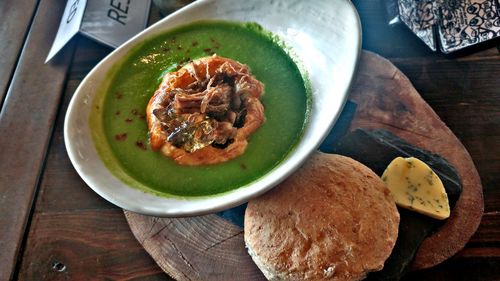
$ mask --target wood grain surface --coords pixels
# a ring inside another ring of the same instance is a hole
[[[127,220],[135,236],[139,242],[153,258],[163,270],[176,280],[266,280],[247,253],[243,241],[243,229],[215,215],[210,215],[187,218],[162,218],[145,216],[130,212],[124,212]]]
[[[361,56],[357,72],[348,98],[358,105],[356,114],[351,124],[351,131],[357,128],[384,129],[391,131],[410,143],[443,156],[457,169],[462,179],[463,191],[451,216],[439,230],[423,242],[412,265],[415,270],[432,267],[451,257],[461,250],[477,229],[483,213],[483,197],[481,183],[473,163],[465,148],[419,95],[410,82],[398,69],[387,60],[373,53],[364,51]],[[239,280],[255,280],[257,275],[256,267],[246,253],[241,228],[231,224],[214,215],[192,218],[169,219],[140,215],[125,211],[127,220],[135,236],[157,263],[171,276],[179,280],[234,280],[237,271]]]
[[[0,107],[7,92],[10,81],[13,76],[26,36],[28,33],[38,0],[4,0],[0,2],[0,18],[2,23],[0,25],[0,48],[1,52],[0,61]]]
[[[33,23],[33,27],[29,33],[4,102],[0,117],[0,154],[3,158],[0,162],[0,201],[0,224],[3,228],[0,243],[0,280],[7,280],[12,276],[17,259],[17,255],[24,237],[25,228],[28,221],[39,178],[44,162],[55,119],[63,89],[72,52],[72,44],[50,64],[44,64],[44,59],[50,47],[59,23],[59,19],[62,14],[64,5],[53,5],[55,1],[43,0],[39,5]]]
[[[478,47],[466,54],[447,56],[432,52],[403,25],[389,26],[381,1],[353,0],[361,19],[363,30],[363,48],[378,53],[388,59],[406,75],[423,98],[447,125],[469,151],[482,180],[484,192],[485,214],[477,232],[462,251],[452,258],[433,268],[412,273],[406,276],[405,280],[500,280],[500,159],[500,79],[500,54],[497,43]],[[26,231],[27,238],[21,250],[15,268],[0,261],[0,270],[14,271],[14,280],[78,280],[77,276],[84,276],[91,280],[172,280],[142,248],[131,233],[121,210],[104,200],[87,187],[70,164],[64,145],[62,126],[68,102],[83,77],[111,50],[86,38],[77,35],[75,40],[76,50],[71,63],[64,93],[64,102],[60,105],[55,130],[48,149],[48,156],[40,176],[39,192],[32,202],[20,202],[16,206],[19,212],[25,208],[23,204],[34,204],[34,211]],[[26,81],[41,95],[51,94],[46,80],[41,81],[34,79]],[[44,17],[51,17],[57,21],[55,14],[66,1],[51,1],[52,13],[44,13]],[[151,23],[160,18],[154,6],[150,17]],[[1,160],[8,162],[17,155],[11,152],[8,159],[3,154]],[[51,24],[50,36],[55,36],[57,26]],[[26,119],[16,119],[13,126],[22,124]],[[6,214],[0,214],[0,220],[10,221]],[[127,245],[127,249],[117,250],[118,244]],[[23,178],[20,187],[31,184]],[[36,118],[37,114],[28,112],[29,118]],[[8,230],[0,229],[1,239]],[[38,52],[41,61],[47,53]],[[48,132],[53,124],[44,123]],[[17,216],[17,212],[11,211],[8,216]],[[22,23],[26,19],[19,17],[18,21]],[[104,244],[101,239],[111,241]],[[66,267],[58,267],[58,262]],[[114,230],[113,238],[110,229]]]

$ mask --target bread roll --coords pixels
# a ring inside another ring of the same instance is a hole
[[[381,270],[393,248],[398,234],[399,216],[395,203],[383,182],[377,175],[364,165],[348,157],[317,152],[299,170],[271,191],[256,199],[249,202],[246,210],[244,236],[248,251],[254,261],[269,280],[359,280],[365,277],[369,272]]]

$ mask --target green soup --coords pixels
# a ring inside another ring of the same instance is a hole
[[[308,116],[310,105],[310,90],[297,66],[273,36],[263,30],[256,24],[249,24],[213,21],[190,24],[153,37],[129,52],[127,56],[114,67],[94,104],[94,110],[90,117],[96,146],[105,163],[115,175],[128,184],[146,191],[168,197],[179,196],[184,197],[213,195],[231,190],[250,183],[273,169],[292,151],[302,135]],[[253,75],[265,85],[265,92],[261,100],[265,108],[266,122],[250,137],[248,147],[244,154],[234,159],[221,164],[191,167],[179,165],[159,152],[151,151],[148,140],[148,131],[145,115],[147,103],[159,85],[164,74],[176,70],[190,60],[214,54],[236,60],[249,66]]]

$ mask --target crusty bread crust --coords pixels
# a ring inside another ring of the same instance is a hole
[[[245,242],[253,260],[269,280],[360,280],[370,272],[380,270],[393,249],[397,237],[399,221],[399,214],[393,199],[381,179],[367,167],[350,158],[338,155],[325,154],[317,152],[297,172],[271,191],[260,197],[249,202],[245,215]]]

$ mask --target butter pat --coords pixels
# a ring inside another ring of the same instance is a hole
[[[413,157],[407,158],[397,157],[391,162],[382,175],[382,179],[386,184],[395,200],[396,204],[401,207],[409,209],[440,220],[447,219],[450,215],[450,209],[447,195],[443,185],[440,179],[427,164],[418,159]]]

